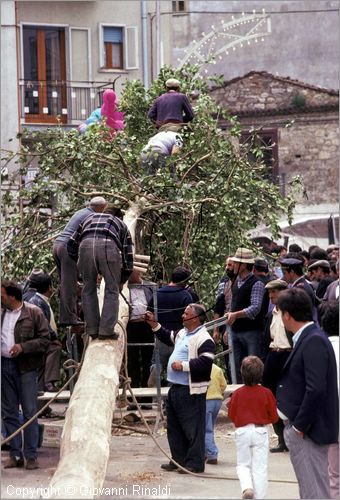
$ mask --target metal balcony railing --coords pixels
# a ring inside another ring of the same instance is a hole
[[[59,81],[36,81],[20,80],[19,84],[20,90],[20,116],[22,124],[29,123],[56,123],[60,122],[65,124],[76,125],[85,120],[96,107],[101,106],[101,101],[102,93],[105,88],[111,88],[115,84],[111,82],[81,82]]]

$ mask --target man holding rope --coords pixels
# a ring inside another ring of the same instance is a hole
[[[182,317],[184,327],[178,331],[170,331],[160,325],[155,319],[153,313],[147,312],[145,316],[147,322],[151,327],[156,336],[167,345],[174,345],[174,350],[169,359],[167,371],[167,379],[171,386],[169,390],[167,401],[167,436],[173,461],[161,465],[162,470],[186,473],[182,469],[178,470],[177,463],[191,472],[198,473],[204,472],[205,464],[205,429],[206,407],[206,394],[210,379],[211,369],[215,352],[215,345],[204,325],[206,314],[204,306],[197,304],[191,304],[186,307]]]

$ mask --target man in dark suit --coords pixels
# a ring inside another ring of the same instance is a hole
[[[282,313],[282,319],[285,327],[293,336],[293,349],[284,366],[278,383],[276,395],[279,415],[285,423],[284,436],[299,485],[300,499],[322,499],[330,498],[330,490],[328,472],[328,445],[334,443],[338,440],[339,427],[338,422],[339,418],[336,362],[333,349],[327,337],[312,320],[312,303],[306,292],[301,288],[292,288],[281,293],[278,299],[278,306]]]

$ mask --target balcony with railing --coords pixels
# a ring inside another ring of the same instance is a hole
[[[101,105],[102,93],[106,88],[112,88],[115,84],[111,82],[42,81],[36,81],[20,80],[19,84],[20,92],[20,121],[22,125],[28,125],[33,124],[40,125],[63,124],[66,126],[76,126],[87,119],[93,110]]]

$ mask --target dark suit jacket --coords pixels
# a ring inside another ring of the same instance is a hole
[[[339,426],[339,409],[337,383],[337,373],[336,362],[333,349],[327,337],[314,323],[305,328],[284,366],[278,383],[276,397],[279,410],[286,415],[292,424],[319,445],[333,443],[338,440]]]

